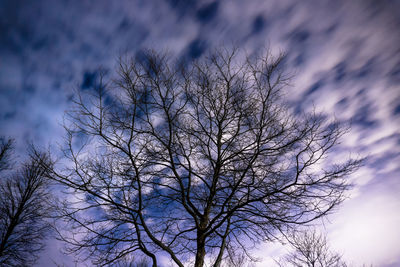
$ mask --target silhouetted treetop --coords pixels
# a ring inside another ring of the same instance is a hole
[[[283,55],[273,56],[268,52],[262,57],[244,57],[242,51],[225,49],[182,67],[163,53],[149,52],[140,60],[121,61],[118,70],[119,77],[108,83],[101,81],[92,92],[77,96],[75,108],[68,113],[69,119],[65,126],[67,144],[65,155],[70,162],[66,169],[52,169],[51,178],[64,185],[75,194],[74,205],[66,204],[63,214],[73,230],[79,232],[79,236],[64,236],[71,250],[93,258],[95,264],[107,264],[131,254],[147,256],[156,267],[159,252],[166,253],[177,266],[203,266],[206,261],[219,267],[234,250],[241,250],[250,258],[253,245],[276,238],[276,233],[286,231],[326,215],[343,200],[343,195],[349,186],[346,177],[358,168],[360,161],[352,159],[339,163],[330,162],[328,153],[337,143],[346,130],[337,123],[325,120],[315,114],[293,115],[285,104],[282,91],[287,86],[288,78],[281,69]]]

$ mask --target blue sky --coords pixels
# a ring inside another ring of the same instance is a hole
[[[226,1],[165,0],[145,1],[97,1],[39,0],[35,1],[3,0],[0,4],[0,134],[16,138],[19,153],[23,156],[25,143],[33,140],[43,146],[60,142],[63,135],[62,122],[64,111],[70,107],[75,88],[85,90],[95,82],[100,67],[112,74],[120,54],[134,55],[144,49],[167,50],[178,57],[197,58],[208,51],[226,44],[233,44],[250,52],[270,47],[273,52],[283,51],[287,53],[286,69],[295,75],[287,92],[288,99],[296,109],[311,110],[315,106],[317,110],[352,126],[350,133],[344,137],[341,147],[332,157],[340,158],[350,151],[367,157],[365,165],[351,178],[357,186],[350,192],[351,196],[325,224],[333,248],[341,252],[348,261],[355,264],[370,263],[380,266],[400,266],[400,143],[400,1],[391,0],[315,1],[276,0]],[[260,247],[258,254],[268,262],[268,255],[278,255],[286,250],[277,244],[268,244]],[[47,254],[56,257],[58,244],[48,248]],[[41,260],[43,265],[50,262],[44,255]]]

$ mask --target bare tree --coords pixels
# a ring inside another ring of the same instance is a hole
[[[46,219],[50,212],[48,201],[50,200],[48,190],[47,179],[45,178],[43,166],[44,164],[48,165],[48,156],[42,155],[39,157],[31,160],[25,164],[17,171],[11,171],[4,177],[2,171],[0,183],[0,266],[30,266],[36,262],[39,253],[44,247],[43,241],[50,229],[50,225]],[[0,150],[0,166],[10,166],[10,156],[12,148],[12,141],[2,139]]]
[[[273,57],[269,52],[263,57],[249,57],[241,62],[237,51],[225,51],[213,54],[184,68],[164,55],[151,52],[138,60],[120,61],[119,79],[106,84],[102,81],[86,95],[78,94],[75,108],[69,112],[66,124],[67,148],[65,152],[69,167],[62,170],[53,169],[51,177],[67,187],[70,201],[64,204],[63,215],[77,235],[68,234],[63,236],[71,251],[86,253],[95,259],[94,264],[110,264],[128,254],[136,253],[147,256],[156,267],[159,252],[169,255],[177,266],[202,266],[207,262],[219,267],[229,256],[228,249],[241,251],[251,259],[251,249],[259,243],[274,239],[279,231],[285,232],[299,225],[306,224],[327,214],[343,200],[343,195],[348,187],[346,177],[358,168],[360,161],[352,159],[336,164],[327,160],[328,153],[346,131],[336,122],[326,121],[316,114],[293,115],[285,105],[282,91],[287,85],[288,77],[281,71],[283,56]]]
[[[298,233],[292,233],[289,237],[289,242],[292,246],[294,250],[290,253],[284,257],[278,262],[279,266],[286,267],[292,266],[295,267],[346,267],[347,265],[340,254],[334,252],[330,249],[325,235],[319,233],[315,230],[310,231],[305,231]]]

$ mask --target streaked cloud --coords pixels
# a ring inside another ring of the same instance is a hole
[[[353,179],[356,185],[353,196],[336,215],[331,217],[332,227],[329,227],[336,247],[346,251],[346,257],[359,263],[360,259],[382,266],[392,264],[400,259],[399,243],[400,237],[398,210],[400,203],[400,126],[400,36],[397,31],[400,26],[400,3],[395,1],[295,1],[290,0],[278,1],[182,1],[178,0],[158,1],[59,1],[47,0],[33,1],[8,0],[0,2],[0,128],[0,134],[17,137],[20,152],[24,151],[25,141],[34,140],[44,145],[59,142],[64,134],[60,126],[64,112],[70,105],[75,89],[85,90],[95,83],[100,68],[105,69],[112,77],[118,56],[125,54],[134,55],[147,48],[159,50],[168,49],[172,54],[189,59],[198,58],[209,50],[225,44],[238,46],[251,53],[269,46],[273,52],[285,51],[287,55],[286,65],[288,72],[295,74],[287,94],[290,102],[299,110],[309,111],[313,108],[352,126],[350,133],[343,138],[342,146],[336,153],[337,158],[349,151],[367,157],[366,165]]]

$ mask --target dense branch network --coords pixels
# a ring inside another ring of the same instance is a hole
[[[1,137],[0,144],[0,251],[0,266],[32,266],[38,258],[39,252],[43,250],[44,246],[44,240],[47,236],[51,228],[49,221],[52,209],[50,207],[51,196],[49,192],[49,186],[43,166],[51,166],[48,156],[45,154],[38,154],[31,157],[26,163],[14,170],[11,156],[13,148],[11,138],[7,141]]]
[[[360,161],[351,159],[337,165],[327,161],[328,153],[346,131],[334,122],[328,122],[315,114],[293,115],[284,103],[282,90],[286,87],[288,80],[281,70],[283,56],[248,57],[242,61],[240,52],[224,50],[186,66],[173,62],[165,55],[149,52],[144,58],[120,62],[119,78],[110,84],[100,82],[89,95],[79,95],[75,108],[68,113],[69,119],[65,126],[67,145],[65,156],[69,160],[68,169],[51,169],[51,178],[65,185],[73,195],[65,205],[62,214],[78,235],[63,236],[73,252],[89,251],[88,257],[94,257],[95,264],[110,264],[135,253],[149,258],[156,267],[159,251],[169,256],[177,266],[202,266],[207,262],[219,267],[229,255],[229,251],[239,249],[251,258],[250,249],[259,242],[273,239],[278,231],[284,232],[324,216],[343,200],[343,194],[349,186],[345,178],[359,166]]]

